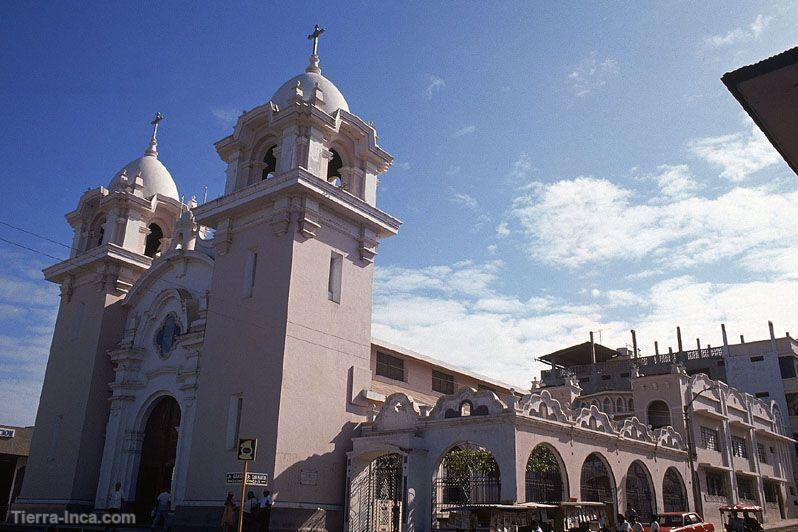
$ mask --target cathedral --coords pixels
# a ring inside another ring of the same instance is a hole
[[[205,204],[182,203],[172,176],[158,158],[157,130],[160,116],[153,121],[153,134],[143,155],[118,170],[106,185],[85,191],[66,219],[74,231],[72,257],[44,270],[46,279],[61,286],[61,298],[24,486],[15,506],[21,509],[105,508],[109,492],[118,481],[139,515],[148,515],[156,494],[170,488],[177,523],[218,525],[219,509],[227,490],[225,474],[241,470],[235,451],[239,436],[259,438],[257,460],[249,470],[267,474],[277,498],[273,521],[295,530],[313,514],[322,521],[318,528],[341,528],[349,435],[366,418],[370,403],[356,399],[359,391],[370,388],[372,275],[379,240],[396,234],[401,222],[377,208],[378,177],[390,167],[393,158],[379,146],[374,127],[353,113],[341,92],[321,73],[315,45],[306,70],[282,84],[267,102],[241,115],[232,134],[214,144],[227,169],[224,195]]]
[[[433,529],[531,530],[532,516],[556,531],[611,523],[617,512],[633,511],[648,520],[663,512],[685,513],[692,508],[717,522],[726,504],[759,504],[768,523],[795,517],[797,504],[791,458],[794,441],[786,436],[779,405],[738,391],[703,374],[689,374],[674,360],[663,360],[660,374],[640,372],[640,362],[591,342],[552,354],[558,378],[524,391],[371,337],[372,285],[378,242],[397,233],[402,222],[377,207],[378,177],[389,169],[393,158],[378,145],[375,127],[351,112],[345,97],[320,71],[317,27],[307,68],[281,85],[267,102],[240,115],[232,133],[214,145],[226,168],[224,195],[209,202],[181,201],[175,182],[159,158],[157,114],[145,153],[114,173],[107,185],[85,191],[66,218],[74,233],[71,257],[44,270],[45,278],[61,287],[61,298],[24,481],[12,509],[34,512],[107,510],[114,485],[120,484],[127,510],[148,521],[157,494],[171,492],[170,524],[173,530],[218,529],[226,492],[240,490],[229,474],[240,472],[238,440],[257,437],[256,460],[249,466],[274,492],[271,530],[423,531]],[[607,383],[595,362],[629,365],[618,382]],[[577,379],[571,367],[591,362],[589,376]],[[586,394],[590,378],[602,385]]]

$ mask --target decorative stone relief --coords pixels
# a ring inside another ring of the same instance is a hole
[[[559,401],[551,397],[549,391],[544,389],[540,394],[532,394],[524,396],[519,404],[523,413],[533,417],[537,417],[554,421],[567,422],[568,418],[567,412],[563,408]]]
[[[469,388],[463,388],[451,395],[446,395],[439,398],[435,406],[429,415],[429,419],[442,419],[467,416],[494,415],[502,413],[506,406],[498,397],[495,393],[489,390],[483,390],[479,391]]]
[[[596,405],[591,405],[590,408],[583,408],[577,415],[575,421],[579,427],[611,434],[617,433],[609,417],[606,413],[600,411]]]
[[[420,413],[412,398],[403,393],[395,393],[387,397],[382,407],[374,420],[374,429],[379,431],[398,430],[414,428],[420,417]]]
[[[656,442],[659,446],[679,450],[684,450],[685,447],[682,435],[675,430],[672,426],[667,426],[654,431],[654,437]]]
[[[636,417],[632,417],[624,420],[624,422],[620,430],[620,433],[623,438],[646,442],[654,442],[654,436],[651,430]]]

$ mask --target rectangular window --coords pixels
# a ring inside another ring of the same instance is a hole
[[[335,252],[331,252],[328,282],[328,299],[334,302],[340,303],[341,291],[343,256]]]
[[[795,358],[792,356],[786,356],[784,357],[779,357],[779,363],[781,375],[783,379],[796,377],[795,362]]]
[[[432,370],[432,390],[438,392],[445,394],[454,394],[454,376],[436,370]]]
[[[758,398],[766,398],[770,396],[769,393],[770,392],[758,392],[754,395]]]
[[[707,494],[713,496],[719,496],[726,497],[727,495],[726,491],[725,478],[724,474],[708,471],[706,472]]]
[[[767,464],[767,462],[768,464],[766,451],[764,445],[760,443],[757,443],[757,455],[760,463]]]
[[[243,397],[240,395],[232,395],[229,402],[226,445],[227,450],[233,450],[237,448],[238,440],[240,437],[240,429],[242,417],[243,403]]]
[[[377,375],[400,381],[404,381],[404,363],[403,359],[389,355],[385,353],[378,352],[377,354],[376,373]]]
[[[71,335],[73,339],[79,337],[82,326],[84,313],[85,313],[85,302],[78,302],[76,306],[75,311],[73,318],[71,330]]]
[[[54,417],[51,435],[51,439],[47,457],[47,461],[55,461],[57,452],[59,445],[60,435],[63,419],[63,415],[58,415]]]
[[[750,478],[738,475],[736,479],[737,483],[738,491],[740,499],[751,501],[755,501],[755,494],[754,490],[753,483]]]
[[[602,375],[602,380],[611,380],[611,375]]]
[[[761,362],[765,359],[764,358],[763,356],[752,356],[754,357],[750,357],[750,361],[753,362]]]
[[[255,281],[257,265],[257,260],[258,256],[256,252],[248,250],[245,265],[245,269],[243,291],[243,297],[246,298],[252,297]]]
[[[720,452],[720,448],[718,434],[717,430],[702,426],[700,427],[701,439],[701,444],[702,448],[709,450]]]
[[[745,440],[743,438],[735,436],[731,436],[732,453],[734,457],[744,458],[748,458],[748,452]]]

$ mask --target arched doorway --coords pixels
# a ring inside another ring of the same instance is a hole
[[[472,444],[461,444],[449,449],[442,458],[433,478],[432,495],[433,525],[448,516],[448,509],[464,505],[500,503],[500,472],[497,462],[490,451]]]
[[[654,495],[653,490],[648,472],[645,467],[639,461],[635,461],[630,466],[626,476],[625,483],[626,507],[627,513],[634,511],[641,521],[647,523],[651,521],[654,513]]]
[[[176,400],[170,396],[166,396],[158,400],[149,415],[145,428],[136,487],[134,510],[140,520],[148,518],[153,507],[158,494],[167,489],[171,492],[172,476],[176,458],[180,419],[180,408]]]
[[[541,444],[536,446],[530,454],[526,467],[526,502],[555,503],[565,500],[563,478],[567,477],[555,452],[547,445]]]
[[[404,490],[403,457],[395,453],[380,456],[373,460],[353,479],[350,491],[350,498],[351,504],[349,529],[353,532],[399,532],[401,528],[403,509]]]
[[[581,499],[584,501],[609,503],[616,507],[615,495],[614,480],[608,466],[603,458],[597,453],[592,453],[586,459],[582,467],[580,478],[580,483]]]
[[[669,468],[664,475],[663,484],[663,503],[665,512],[683,512],[688,511],[687,502],[686,490],[681,476],[677,470],[673,468]]]
[[[647,409],[648,423],[652,429],[657,429],[671,425],[671,419],[670,410],[667,404],[663,401],[659,400],[655,400],[649,404]]]

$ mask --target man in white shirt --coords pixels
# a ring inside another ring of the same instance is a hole
[[[536,520],[533,520],[531,524],[531,526],[532,532],[542,532],[542,530],[539,524]]]
[[[270,512],[273,505],[273,497],[271,493],[268,489],[264,489],[261,497],[258,502],[260,508],[257,515],[257,519],[260,531],[265,532],[269,531]]]
[[[171,503],[171,496],[167,487],[156,497],[156,508],[151,527],[154,530],[157,526],[164,530],[168,529],[167,518]]]
[[[123,500],[123,495],[121,489],[121,482],[116,482],[114,489],[108,496],[108,502],[107,506],[110,513],[120,513],[122,508]]]

